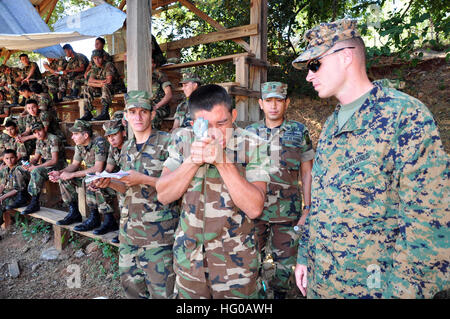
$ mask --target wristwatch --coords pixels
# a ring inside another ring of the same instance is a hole
[[[309,205],[305,205],[303,208],[303,210],[307,210],[311,208],[311,206]]]

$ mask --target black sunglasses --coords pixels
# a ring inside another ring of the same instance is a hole
[[[306,67],[314,73],[317,72],[321,65],[320,61],[319,60],[327,56],[345,49],[352,49],[356,47],[343,47],[345,48],[340,48],[333,51],[329,53],[314,59],[310,60],[307,64]]]

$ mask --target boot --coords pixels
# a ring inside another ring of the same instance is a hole
[[[118,243],[116,244],[120,243],[119,238],[120,237],[116,236],[110,241],[113,243]]]
[[[274,290],[274,299],[286,299],[286,292],[282,292]]]
[[[102,108],[101,114],[93,119],[95,121],[110,120],[109,111],[109,105],[104,104]]]
[[[58,225],[69,225],[77,222],[81,222],[82,221],[82,217],[79,211],[78,206],[78,202],[76,201],[69,204],[69,212],[64,219],[61,220],[56,223]]]
[[[93,233],[96,235],[103,235],[109,232],[113,231],[118,230],[118,225],[114,218],[112,213],[106,213],[104,217],[104,220],[100,228],[96,229]]]
[[[35,195],[37,196],[32,196],[30,204],[26,207],[26,209],[21,212],[21,215],[25,215],[30,214],[36,212],[40,210],[40,205],[39,200],[40,194]]]
[[[10,210],[25,206],[28,203],[30,196],[27,191],[22,191],[17,194],[17,195],[14,202],[10,205],[6,206],[5,210]]]
[[[74,227],[74,230],[83,232],[92,230],[100,226],[100,216],[97,208],[91,208],[89,218],[86,220],[81,224]]]

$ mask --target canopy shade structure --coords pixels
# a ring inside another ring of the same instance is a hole
[[[18,50],[35,51],[47,57],[59,57],[64,56],[64,52],[59,44],[69,42],[110,34],[121,28],[126,18],[126,14],[120,10],[111,6],[107,3],[89,9],[74,15],[65,17],[56,22],[54,26],[55,32],[50,32],[48,27],[28,0],[6,1],[0,0],[0,47],[12,50]]]

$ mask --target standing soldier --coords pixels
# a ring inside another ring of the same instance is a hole
[[[66,100],[77,99],[81,91],[81,88],[84,83],[84,73],[89,61],[86,56],[80,53],[75,52],[70,44],[65,44],[63,48],[66,54],[66,56],[70,58],[63,73],[65,80],[67,80],[67,86],[71,88],[70,96],[65,98]]]
[[[397,90],[371,83],[366,74],[365,46],[356,28],[356,21],[345,19],[329,23],[323,23],[306,32],[305,37],[309,43],[306,49],[292,64],[298,68],[304,65],[308,68],[307,81],[311,82],[321,98],[336,97],[339,103],[335,111],[325,122],[319,141],[312,171],[311,208],[300,243],[295,273],[298,286],[305,296],[308,287],[308,298],[431,298],[442,289],[448,289],[449,226],[449,174],[450,160],[443,148],[436,124],[428,108],[418,100]]]
[[[182,84],[182,88],[185,96],[185,98],[177,107],[174,117],[174,121],[172,129],[173,130],[179,127],[187,127],[191,126],[192,119],[191,115],[189,111],[188,104],[189,97],[192,93],[194,91],[201,85],[201,80],[197,74],[193,73],[184,73],[182,81],[179,82]]]
[[[159,130],[161,126],[163,119],[170,114],[170,110],[169,103],[172,97],[172,85],[168,78],[166,74],[161,71],[156,69],[156,64],[154,58],[152,58],[152,71],[153,69],[152,78],[152,106],[156,113],[153,119],[152,124],[152,128]]]
[[[172,252],[175,230],[178,224],[178,208],[176,204],[164,205],[158,201],[155,185],[162,171],[164,162],[169,156],[167,149],[170,139],[170,133],[152,130],[151,119],[154,115],[148,93],[144,91],[129,91],[126,100],[127,119],[134,133],[134,137],[126,142],[122,149],[119,166],[130,174],[119,180],[108,179],[100,180],[97,185],[101,187],[111,187],[120,193],[125,194],[122,202],[120,231],[119,266],[122,285],[128,298],[173,298],[175,277],[173,270],[173,257]]]
[[[23,66],[23,67],[20,74],[21,82],[23,85],[24,83],[31,84],[30,82],[34,82],[42,79],[42,75],[38,66],[36,62],[31,62],[27,54],[20,54],[19,58]]]
[[[40,210],[39,200],[41,192],[44,186],[45,181],[47,181],[49,172],[63,169],[66,165],[65,158],[64,147],[59,137],[50,133],[47,133],[41,122],[37,122],[32,125],[31,130],[37,140],[35,154],[30,160],[30,164],[22,167],[30,173],[30,181],[28,187],[28,193],[32,196],[30,204],[27,207],[21,214],[22,215],[30,214]]]
[[[20,83],[20,81],[18,81],[20,78],[18,74],[18,70],[16,68],[12,68],[6,65],[4,65],[2,74],[0,78],[0,86],[4,87],[9,93],[10,96],[12,100],[12,104],[14,105],[18,105],[19,101],[19,90],[18,90]]]
[[[66,84],[63,77],[62,72],[67,67],[67,61],[63,58],[55,59],[57,58],[47,58],[49,63],[44,63],[44,68],[51,74],[45,77],[45,83],[53,97],[53,101],[56,103],[60,102],[65,97],[66,89]]]
[[[90,73],[88,83],[84,88],[84,109],[85,113],[81,120],[88,121],[92,119],[97,121],[110,119],[109,112],[109,108],[112,102],[112,95],[124,89],[124,84],[117,70],[112,62],[105,62],[102,51],[98,50],[93,50],[92,56],[96,66]],[[96,93],[101,93],[101,97],[102,109],[101,114],[94,118],[92,115],[94,95]]]
[[[22,168],[18,161],[17,155],[15,151],[10,149],[6,149],[3,154],[3,159],[6,165],[0,172],[0,226],[3,222],[3,211],[13,209],[24,206],[27,204],[29,197],[26,191],[29,179],[29,175],[27,171]]]
[[[267,140],[271,156],[270,174],[271,180],[269,184],[264,210],[262,216],[255,220],[259,248],[264,261],[266,254],[266,246],[269,235],[271,239],[270,248],[275,266],[275,272],[273,280],[269,282],[269,287],[273,290],[275,299],[284,299],[289,289],[289,280],[292,273],[292,269],[295,264],[298,247],[298,236],[294,230],[294,226],[298,224],[303,225],[310,208],[311,172],[314,153],[308,131],[304,125],[298,122],[286,119],[285,115],[291,99],[287,98],[287,85],[279,82],[268,82],[263,84],[261,89],[262,97],[258,102],[265,115],[265,119],[246,128],[248,130]],[[305,199],[305,207],[301,207],[302,201],[299,184],[300,177],[302,181],[303,195]]]
[[[194,91],[190,97],[189,103],[192,116],[199,125],[208,128],[208,137],[194,138],[194,128],[185,128],[177,131],[169,148],[170,157],[165,161],[162,175],[156,184],[159,200],[166,204],[182,199],[182,212],[180,222],[175,235],[174,254],[174,268],[177,275],[176,285],[180,298],[257,298],[260,287],[258,277],[260,257],[255,244],[253,219],[261,215],[264,205],[267,184],[270,180],[268,172],[268,159],[264,151],[265,146],[263,141],[255,135],[235,126],[234,122],[237,116],[237,111],[232,109],[231,100],[225,89],[217,85],[205,85]]]

